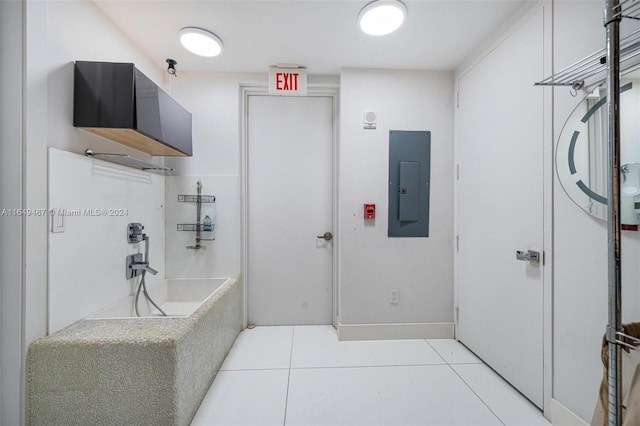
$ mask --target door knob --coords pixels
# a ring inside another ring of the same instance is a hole
[[[316,237],[320,239],[320,238],[325,240],[326,241],[331,241],[333,238],[333,236],[331,232],[326,232],[322,235],[320,235]]]

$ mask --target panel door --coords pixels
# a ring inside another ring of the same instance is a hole
[[[516,259],[516,252],[543,246],[543,90],[532,85],[543,77],[543,14],[542,10],[528,19],[494,50],[459,80],[459,144],[458,223],[459,241],[457,259],[458,287],[458,337],[462,342],[540,408],[543,403],[543,265]]]

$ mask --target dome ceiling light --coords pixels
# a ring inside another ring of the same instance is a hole
[[[407,10],[404,4],[398,0],[375,0],[364,7],[359,14],[358,19],[362,31],[369,35],[378,36],[389,34],[397,30],[403,23],[406,16]]]
[[[179,32],[179,38],[182,45],[191,52],[197,55],[207,57],[214,57],[219,55],[222,51],[223,44],[220,38],[208,31],[201,28],[193,27],[184,27]]]

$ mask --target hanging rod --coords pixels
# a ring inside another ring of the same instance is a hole
[[[595,77],[600,77],[590,82],[588,86],[598,86],[606,80],[606,50],[603,48],[547,78],[533,84],[539,86],[571,86],[576,90],[585,86],[586,81]],[[620,64],[621,74],[635,69],[640,63],[640,28],[620,40]],[[637,4],[640,11],[640,0],[628,0]]]
[[[621,345],[633,350],[640,350],[639,345],[640,347],[640,340],[636,337],[626,334],[622,332],[618,331],[616,334],[616,342]]]
[[[95,153],[90,149],[85,150],[85,156],[107,161],[126,166],[145,171],[155,172],[161,174],[170,174],[174,169],[145,162],[137,159],[125,154],[101,153]]]

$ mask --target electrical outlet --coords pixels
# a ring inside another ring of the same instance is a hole
[[[390,289],[389,292],[389,303],[392,304],[399,304],[399,289]]]

